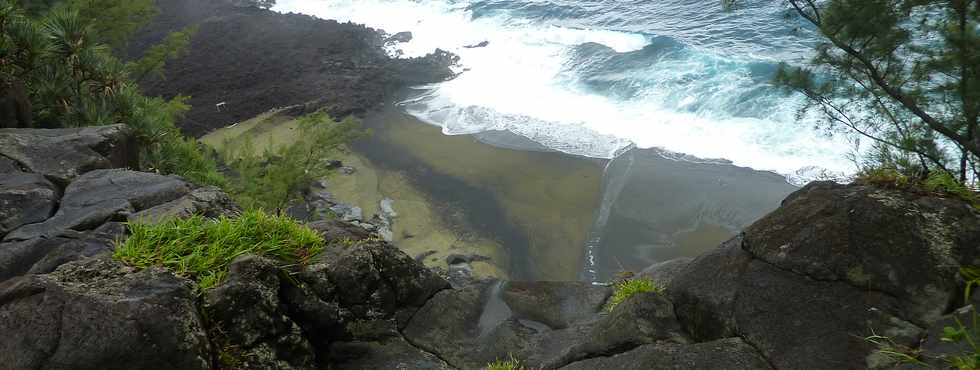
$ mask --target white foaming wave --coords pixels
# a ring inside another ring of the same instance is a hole
[[[853,173],[853,165],[843,158],[851,148],[844,140],[829,139],[795,122],[795,101],[788,99],[760,118],[735,117],[726,112],[746,83],[745,71],[701,76],[695,71],[718,67],[718,60],[699,58],[658,61],[640,76],[630,72],[646,86],[637,97],[625,100],[610,98],[587,90],[570,75],[566,65],[573,47],[589,42],[600,43],[620,53],[639,50],[651,42],[646,36],[615,31],[566,28],[511,18],[504,14],[473,19],[465,4],[436,0],[279,0],[276,10],[299,12],[329,19],[361,23],[391,32],[412,31],[413,41],[396,45],[401,56],[421,56],[439,48],[457,53],[466,72],[452,81],[423,87],[427,93],[405,105],[408,112],[425,121],[442,127],[445,134],[468,134],[491,130],[509,130],[556,150],[589,157],[611,158],[634,145],[644,148],[655,147],[705,158],[723,158],[737,165],[789,174],[816,165],[831,173]],[[467,48],[463,47],[488,40],[487,48]],[[604,76],[615,81],[623,76]],[[698,102],[698,109],[685,109]]]

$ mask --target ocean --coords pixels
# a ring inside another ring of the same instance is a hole
[[[661,149],[670,156],[692,161],[728,161],[735,165],[776,172],[796,184],[827,175],[846,175],[856,170],[848,154],[854,152],[857,144],[842,134],[832,135],[817,127],[816,117],[797,115],[803,96],[785,93],[770,83],[779,62],[801,65],[813,54],[814,32],[792,16],[787,2],[767,0],[739,0],[735,9],[726,9],[720,0],[279,0],[274,10],[365,24],[392,34],[408,30],[414,36],[410,42],[391,45],[389,52],[398,57],[422,56],[438,48],[460,55],[459,77],[445,83],[415,87],[416,95],[401,104],[406,111],[421,120],[440,127],[445,135],[470,134],[493,130],[507,130],[564,153],[597,158],[613,158],[633,147]],[[468,47],[485,42],[486,47]]]

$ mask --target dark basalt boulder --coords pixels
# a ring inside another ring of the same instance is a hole
[[[0,241],[9,232],[24,225],[43,221],[52,215],[56,207],[61,192],[53,184],[42,176],[37,174],[23,173],[0,174]]]
[[[673,280],[694,258],[682,257],[654,264],[640,272],[641,277],[648,278],[662,286],[668,286]]]
[[[0,363],[4,369],[132,369],[163,370],[211,369],[210,348],[201,320],[197,312],[190,282],[176,277],[164,270],[155,268],[138,270],[107,258],[96,258],[66,264],[51,274],[22,276],[0,284],[0,328],[4,328],[0,340]]]
[[[487,41],[485,40],[478,43],[469,45],[465,45],[464,48],[481,48],[485,47],[489,45],[489,41]]]
[[[110,253],[114,248],[114,243],[124,240],[126,232],[125,225],[117,223],[108,223],[91,232],[66,232],[57,237],[47,238],[38,238],[17,242],[0,243],[0,282],[19,276],[27,274],[43,274],[52,272],[58,267],[63,264],[80,259]]]
[[[51,238],[70,230],[81,231],[93,229],[109,221],[125,221],[128,215],[180,198],[191,191],[191,185],[176,177],[119,169],[89,171],[68,185],[62,198],[57,213],[46,221],[23,226],[7,234],[3,241],[21,241],[39,237]]]
[[[187,194],[175,200],[145,209],[127,216],[129,221],[151,224],[159,223],[169,219],[178,218],[184,218],[197,215],[209,218],[216,218],[220,216],[233,216],[241,211],[240,207],[225,193],[216,187],[210,186],[193,189]]]
[[[13,174],[18,173],[22,171],[19,165],[14,161],[8,158],[0,156],[0,174]]]
[[[403,323],[410,317],[437,292],[449,288],[449,283],[390,244],[375,239],[362,241],[349,246],[337,245],[326,249],[311,266],[296,277],[318,292],[321,300],[337,300],[351,318],[364,320],[376,318],[397,318],[399,323]]]
[[[843,185],[826,182],[812,184],[788,197],[780,208],[755,223],[745,231],[744,249],[760,260],[779,268],[822,281],[839,281],[859,288],[877,291],[899,298],[903,304],[903,315],[913,322],[922,323],[938,319],[953,300],[962,295],[958,281],[959,267],[980,263],[980,212],[961,200],[879,189],[873,186]]]
[[[695,259],[673,278],[667,290],[683,326],[699,341],[738,336],[752,344],[777,368],[835,369],[889,367],[875,352],[873,344],[863,339],[873,333],[890,337],[896,344],[915,347],[927,324],[941,318],[947,308],[955,305],[962,294],[958,276],[960,266],[976,265],[980,247],[980,213],[962,201],[869,186],[813,183],[786,198],[782,207],[749,227],[742,235]]]
[[[650,343],[689,343],[689,338],[677,321],[671,304],[665,297],[654,293],[637,295],[622,303],[611,313],[604,312],[603,306],[610,293],[610,288],[574,282],[507,282],[485,281],[468,285],[460,289],[442,291],[430,300],[412,319],[403,331],[405,338],[414,345],[438,356],[457,368],[481,368],[492,361],[514,357],[530,368],[554,369],[579,360],[600,356],[608,356]]]
[[[340,342],[333,344],[330,348],[330,369],[344,370],[408,369],[417,370],[448,370],[455,369],[434,355],[420,350],[399,337],[393,337],[385,340],[366,342]]]
[[[737,338],[694,344],[675,344],[671,343],[650,345],[645,345],[624,353],[609,357],[601,357],[577,362],[562,368],[569,370],[646,370],[650,369],[729,370],[743,370],[771,369],[770,365],[749,345]]]
[[[554,329],[563,329],[576,322],[586,320],[596,315],[602,308],[611,293],[608,287],[594,285],[583,282],[506,282],[502,291],[502,299],[513,312],[522,319],[533,320],[544,324]]]
[[[404,32],[399,32],[387,38],[386,43],[390,44],[393,43],[401,43],[410,42],[413,38],[413,33],[406,31],[402,31]]]
[[[60,186],[64,186],[83,173],[96,169],[119,168],[135,168],[138,164],[138,155],[135,139],[128,127],[121,124],[116,125],[62,129],[0,129],[0,158],[5,157],[27,171],[42,175]]]
[[[242,362],[239,366],[246,369],[310,369],[315,366],[313,347],[304,336],[299,326],[286,315],[280,300],[280,288],[283,282],[280,278],[281,270],[273,260],[247,255],[238,258],[231,264],[227,279],[224,283],[208,292],[203,306],[212,326],[211,332],[215,340],[232,350],[232,354]]]

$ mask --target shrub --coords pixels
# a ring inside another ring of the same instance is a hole
[[[290,201],[299,198],[312,181],[324,177],[331,171],[326,162],[329,156],[346,144],[367,133],[359,129],[359,124],[350,118],[337,123],[322,111],[298,118],[298,127],[299,133],[295,139],[287,144],[266,148],[260,155],[247,136],[241,143],[232,144],[229,140],[222,147],[222,158],[238,174],[231,179],[229,191],[244,208],[258,208],[268,210],[280,210],[286,207]]]
[[[201,291],[214,287],[224,280],[230,264],[236,257],[246,254],[252,254],[272,258],[287,264],[305,264],[322,251],[325,243],[322,237],[314,231],[283,215],[272,215],[252,209],[236,217],[220,217],[216,219],[207,219],[201,216],[173,220],[154,225],[133,222],[127,225],[132,235],[115,249],[114,257],[126,263],[139,267],[161,266],[170,269],[178,275],[194,280]]]
[[[633,295],[640,293],[645,293],[649,292],[662,293],[664,288],[650,279],[646,278],[624,279],[614,285],[614,291],[612,296],[607,304],[607,310],[611,311],[617,306]]]

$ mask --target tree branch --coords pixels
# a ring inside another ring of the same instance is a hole
[[[914,99],[900,88],[892,86],[886,80],[876,66],[862,54],[849,45],[843,42],[833,35],[824,32],[824,36],[836,47],[859,62],[865,68],[870,79],[890,97],[898,102],[921,120],[933,130],[947,137],[974,154],[980,156],[980,146],[946,126],[919,106]],[[798,2],[800,0],[789,0],[792,5],[803,18],[809,21],[823,31],[823,26],[818,13],[812,0],[805,0],[810,8],[814,8],[814,16],[809,15]]]

